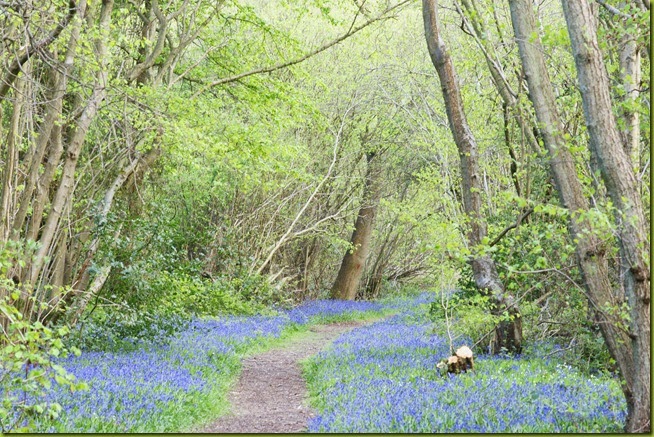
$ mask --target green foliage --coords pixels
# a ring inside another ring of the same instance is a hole
[[[548,345],[552,346],[551,350],[541,351],[540,355],[547,355],[558,358],[563,362],[576,368],[587,374],[615,373],[616,369],[616,363],[611,357],[598,327],[589,316],[588,304],[585,295],[579,290],[575,288],[569,288],[565,294],[551,293],[544,301],[537,304],[533,302],[526,302],[521,306],[525,338],[527,339],[525,353],[530,354],[535,348],[542,349]]]
[[[171,274],[163,271],[155,280],[152,285],[152,295],[162,295],[160,305],[164,312],[191,314],[202,316],[209,316],[223,314],[251,314],[264,310],[264,304],[271,304],[274,300],[274,293],[265,278],[256,276],[247,276],[243,279],[238,277],[232,278],[221,277],[213,281],[195,277],[182,273]]]
[[[457,280],[457,290],[460,290],[461,295],[467,297],[472,297],[479,294],[479,290],[476,285],[473,275],[472,269],[469,263],[462,263],[460,269],[460,274]]]
[[[82,322],[75,326],[67,343],[86,351],[131,351],[146,347],[151,344],[160,344],[166,341],[174,334],[178,332],[186,326],[190,319],[182,313],[155,314],[142,310],[136,310],[124,306],[120,312],[113,309],[102,308],[89,314]]]
[[[480,295],[478,291],[474,292],[456,291],[458,292],[445,292],[429,305],[429,317],[433,324],[434,333],[447,338],[451,336],[453,344],[458,344],[457,339],[463,339],[470,340],[470,347],[476,347],[478,351],[485,351],[485,347],[489,342],[489,336],[503,317],[492,314],[492,304],[489,297]]]
[[[11,280],[3,279],[0,284],[0,290],[9,293],[0,300],[0,321],[4,334],[0,342],[0,393],[2,397],[0,402],[0,432],[21,432],[30,431],[35,421],[45,418],[52,420],[58,417],[62,409],[61,405],[44,401],[41,396],[50,388],[53,383],[68,387],[72,390],[86,389],[86,384],[76,382],[75,377],[55,362],[55,358],[65,356],[70,352],[81,353],[76,347],[67,347],[64,343],[64,339],[69,332],[69,328],[62,326],[57,328],[44,326],[41,322],[25,320],[14,304],[19,297],[20,293]]]

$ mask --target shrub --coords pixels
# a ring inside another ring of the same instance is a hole
[[[459,344],[461,339],[466,339],[470,347],[474,347],[479,351],[486,351],[485,347],[489,342],[489,336],[502,318],[491,314],[491,303],[489,297],[458,291],[449,291],[436,298],[430,305],[429,314],[430,318],[433,323],[433,332],[441,336],[451,338],[453,344]]]
[[[167,313],[179,313],[197,315],[215,315],[228,313],[233,314],[254,314],[260,306],[249,304],[239,293],[238,284],[222,277],[215,281],[194,277],[184,273],[174,273],[162,272],[154,282],[152,286],[156,294],[162,295],[158,310]]]
[[[86,388],[85,383],[77,383],[74,376],[52,360],[58,357],[67,355],[69,350],[62,341],[69,331],[67,327],[52,328],[44,326],[41,322],[25,320],[14,304],[19,296],[19,292],[10,280],[2,279],[0,289],[9,293],[0,300],[0,319],[5,335],[0,340],[0,432],[32,431],[35,422],[43,417],[53,419],[59,416],[62,408],[58,403],[45,400],[44,395],[53,383],[74,391]],[[71,351],[79,356],[79,350],[73,347]]]

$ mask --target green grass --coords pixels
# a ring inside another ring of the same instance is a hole
[[[68,359],[63,364],[81,380],[89,382],[89,390],[82,393],[71,393],[54,387],[47,395],[49,400],[60,403],[64,409],[60,418],[51,420],[39,415],[34,422],[34,431],[115,433],[120,432],[180,432],[197,431],[229,412],[228,393],[241,376],[243,359],[276,348],[283,348],[291,342],[296,343],[317,334],[308,330],[313,325],[359,320],[372,322],[393,312],[378,305],[373,308],[366,304],[321,301],[298,309],[293,316],[251,317],[195,321],[167,341],[148,342],[136,342],[132,351],[89,351],[76,358]]]
[[[198,396],[191,396],[188,401],[167,410],[162,411],[162,416],[170,416],[169,421],[171,425],[160,432],[169,432],[175,430],[181,430],[181,432],[199,432],[213,422],[228,414],[232,408],[227,399],[229,391],[235,386],[241,376],[243,359],[264,353],[273,349],[282,348],[292,343],[300,342],[304,339],[309,339],[316,334],[309,330],[311,326],[350,321],[358,321],[369,323],[377,321],[394,314],[395,310],[385,309],[381,311],[367,312],[356,311],[348,314],[323,316],[315,316],[310,319],[310,323],[302,325],[291,325],[285,329],[279,337],[263,337],[243,348],[233,357],[237,364],[230,368],[230,373],[212,372],[216,387],[211,392]],[[143,433],[160,427],[144,426]],[[311,358],[300,361],[301,366]],[[197,411],[193,410],[195,404]]]
[[[307,381],[312,405],[320,414],[309,423],[309,432],[431,433],[478,432],[620,432],[624,426],[625,402],[616,378],[589,376],[570,366],[542,358],[518,358],[477,356],[474,372],[457,375],[440,375],[436,368],[437,360],[449,354],[449,344],[443,337],[432,334],[427,318],[415,307],[415,313],[409,317],[397,317],[349,332],[324,351],[303,363],[304,376]]]

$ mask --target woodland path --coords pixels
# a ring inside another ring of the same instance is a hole
[[[243,362],[242,372],[237,383],[228,395],[228,399],[231,406],[231,412],[200,431],[207,433],[290,433],[306,431],[309,419],[314,416],[314,411],[308,406],[308,393],[299,362],[317,353],[328,346],[335,339],[342,334],[354,328],[372,322],[358,321],[349,321],[309,327],[310,334],[263,353],[246,358]]]

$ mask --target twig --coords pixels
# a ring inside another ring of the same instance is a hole
[[[376,22],[387,18],[386,15],[390,12],[414,0],[404,0],[399,3],[386,9],[376,17],[371,19],[360,25],[349,30],[344,34],[337,38],[310,52],[305,55],[290,61],[281,63],[268,67],[263,67],[252,70],[218,80],[206,85],[194,94],[193,99],[210,88],[239,80],[246,77],[258,74],[271,72],[291,66],[300,63],[313,56],[322,52],[339,43],[363,29]]]
[[[493,247],[496,244],[511,230],[518,227],[522,222],[525,219],[532,213],[534,212],[534,207],[531,207],[525,212],[520,216],[518,218],[515,223],[512,224],[505,228],[489,245],[489,247]]]
[[[446,324],[446,328],[449,341],[450,349],[450,355],[454,355],[453,341],[451,333],[451,323],[448,315],[449,305],[449,299],[445,299],[445,291],[441,289],[441,305],[444,309]]]
[[[608,4],[605,0],[595,0],[608,11],[612,14],[615,15],[619,16],[623,18],[631,18],[631,16],[621,11],[617,8],[613,6]]]

